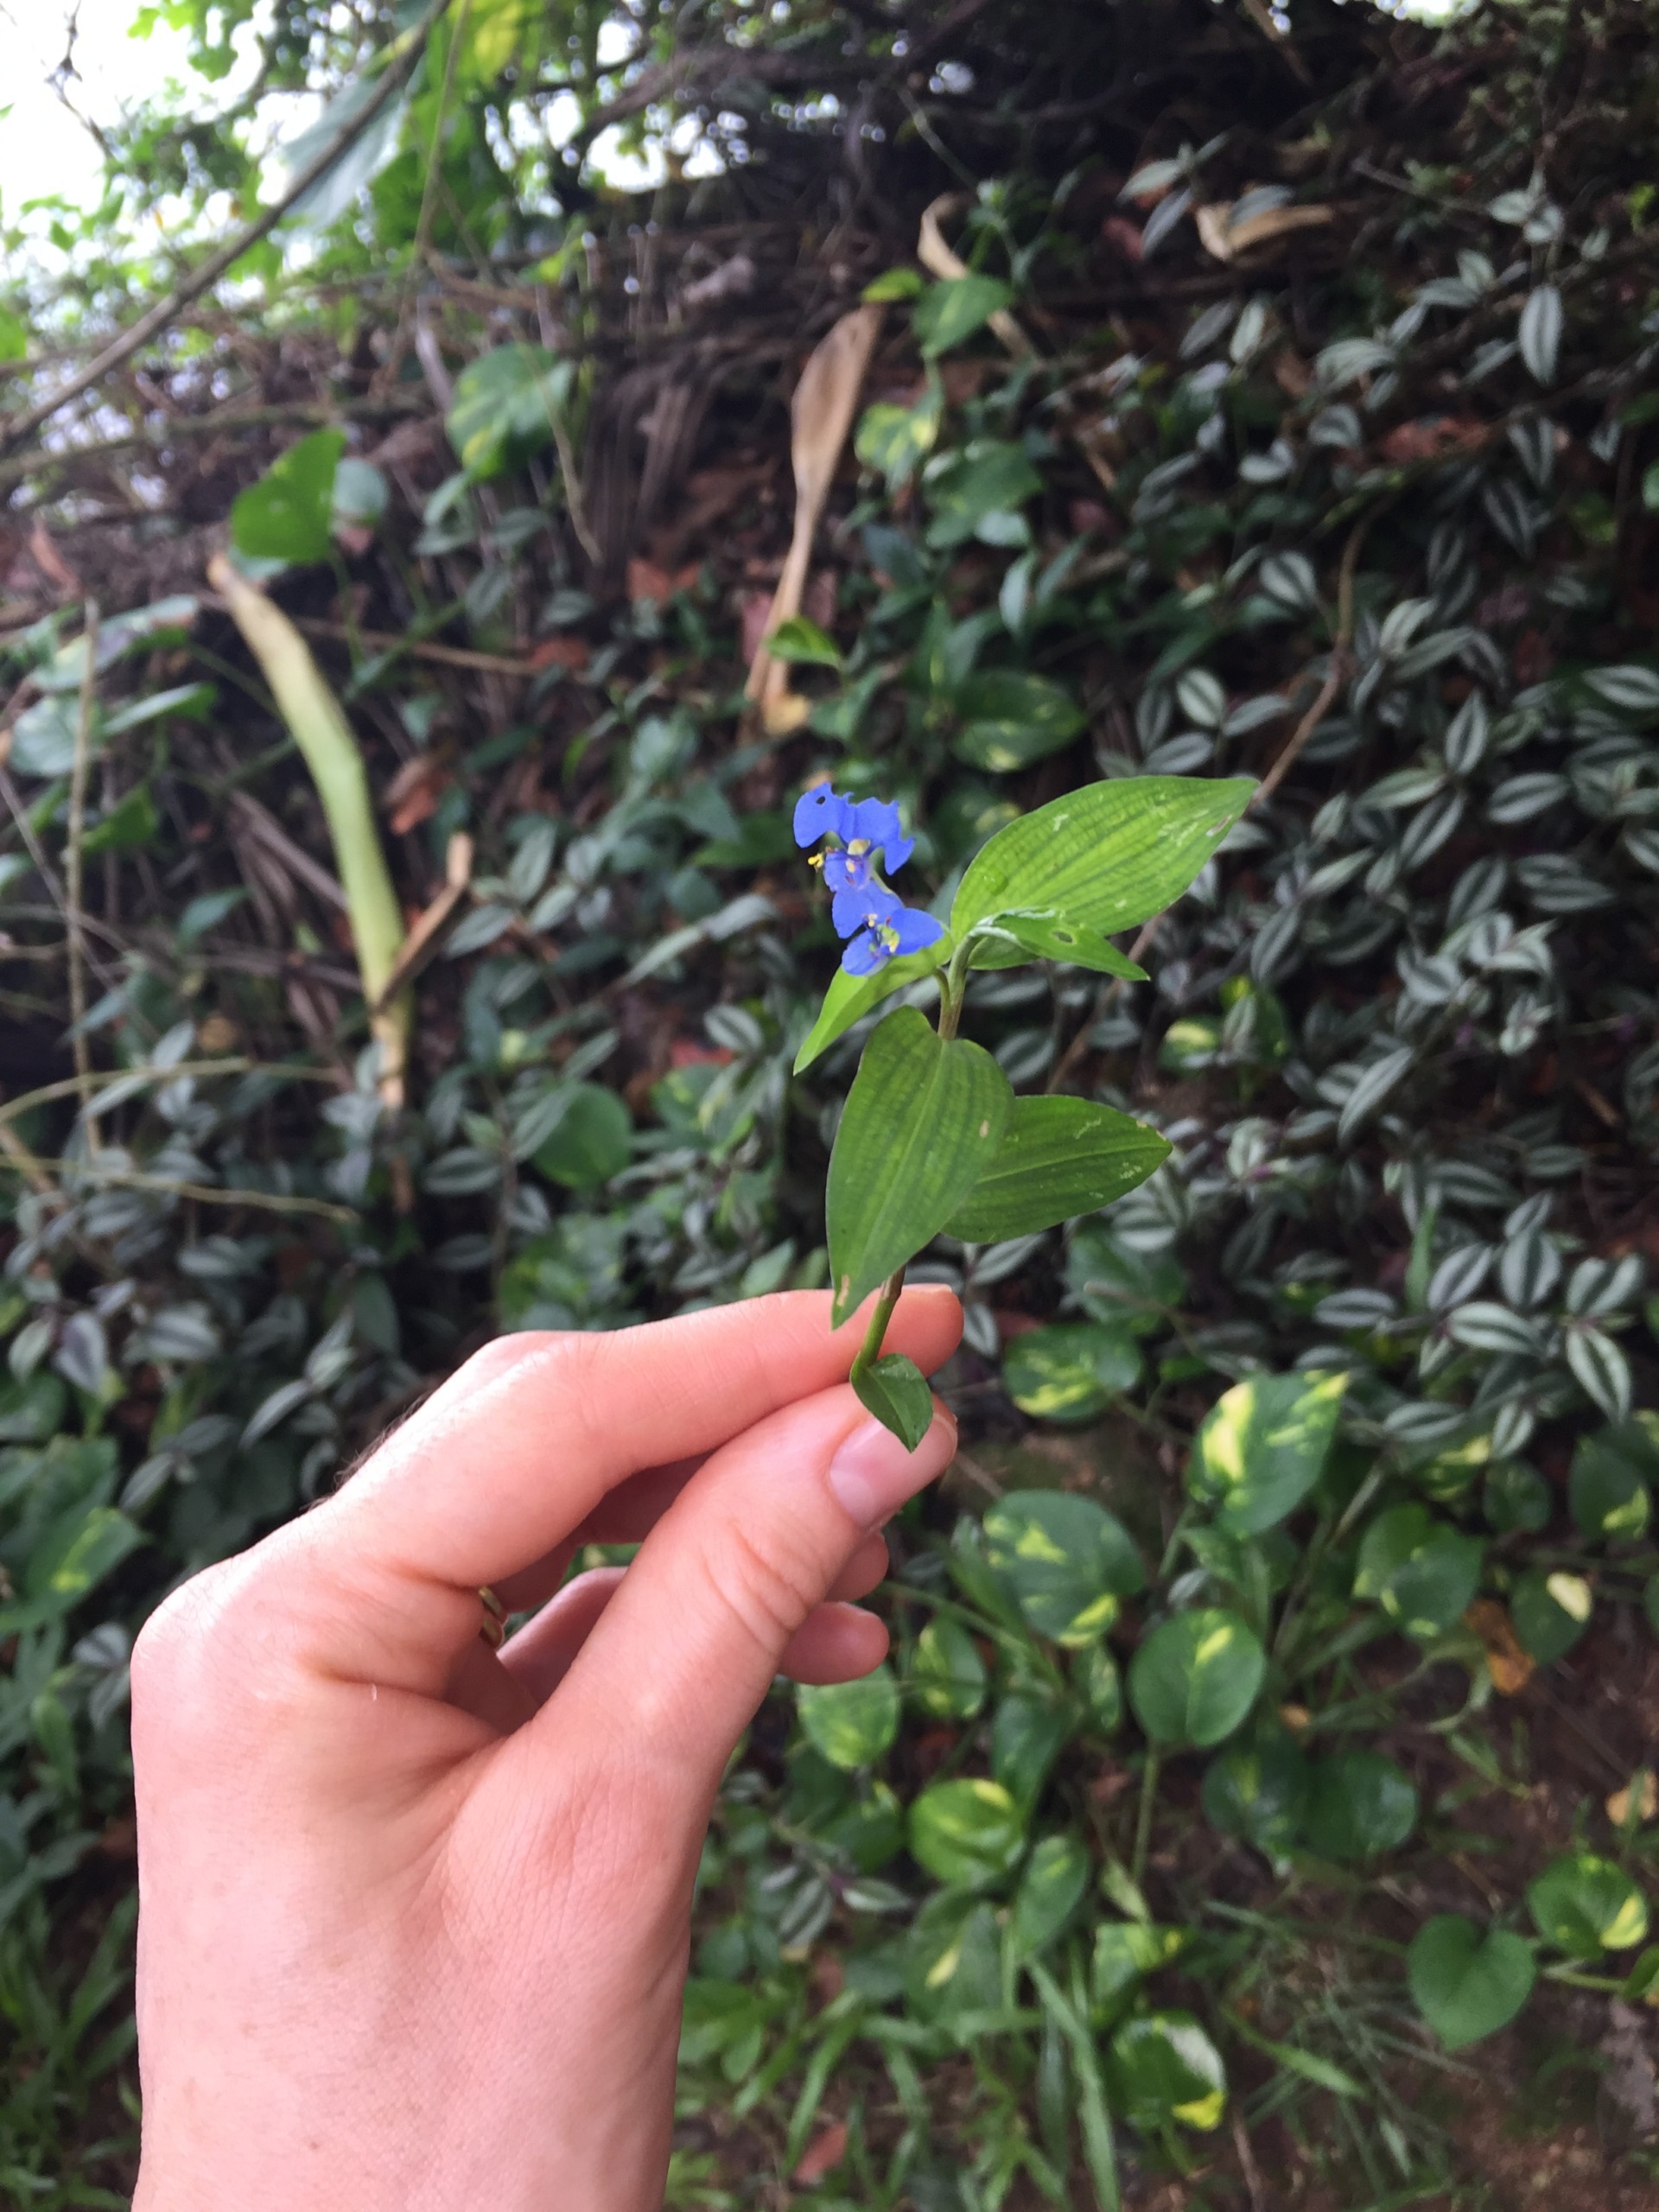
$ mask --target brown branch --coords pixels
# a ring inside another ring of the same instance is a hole
[[[134,355],[274,230],[276,226],[335,165],[379,116],[410,77],[450,0],[431,0],[426,12],[369,100],[292,182],[281,197],[256,220],[206,260],[191,275],[54,393],[10,423],[0,434],[0,455],[11,453],[67,405]]]

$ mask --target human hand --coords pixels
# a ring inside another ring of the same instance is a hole
[[[913,1456],[864,1413],[846,1382],[862,1319],[830,1335],[829,1294],[791,1293],[613,1334],[504,1337],[473,1358],[334,1496],[242,1555],[197,1575],[162,1604],[137,1641],[131,1676],[139,1847],[138,2026],[145,2125],[135,2212],[655,2212],[664,2184],[692,1889],[709,1815],[729,1755],[779,1669],[813,1682],[860,1676],[886,1652],[882,1624],[846,1601],[868,1593],[888,1564],[878,1526],[953,1456],[956,1425],[943,1409]],[[955,1348],[961,1311],[945,1290],[906,1291],[888,1338],[931,1373]],[[537,1616],[496,1655],[480,1637],[480,1585]],[[561,1580],[581,1544],[644,1540],[631,1567]]]

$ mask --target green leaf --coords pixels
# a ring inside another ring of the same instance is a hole
[[[926,280],[918,270],[906,266],[895,266],[886,270],[866,285],[861,296],[864,302],[874,303],[916,298],[926,289]]]
[[[1104,1224],[1090,1223],[1081,1225],[1071,1238],[1066,1268],[1066,1283],[1089,1317],[1141,1337],[1163,1329],[1185,1294],[1185,1275],[1178,1261],[1169,1252],[1143,1253],[1120,1243]]]
[[[1309,1848],[1320,1856],[1340,1861],[1363,1860],[1397,1847],[1409,1837],[1417,1821],[1418,1792],[1401,1767],[1379,1753],[1356,1748],[1313,1761],[1304,1827]]]
[[[1183,1951],[1189,1939],[1186,1929],[1131,1921],[1102,1923],[1096,1929],[1091,1963],[1091,1993],[1095,2005],[1106,2009],[1144,1975],[1159,1969]]]
[[[792,1071],[798,1075],[842,1035],[874,1009],[884,999],[925,979],[949,961],[955,943],[948,933],[943,940],[923,951],[891,959],[871,976],[860,977],[838,967],[827,991],[816,1022],[798,1051]]]
[[[261,478],[236,498],[231,512],[232,540],[238,554],[306,565],[328,559],[333,545],[333,505],[336,472],[346,442],[343,432],[327,428],[314,433],[284,452]]]
[[[1065,1929],[1088,1888],[1092,1867],[1091,1855],[1075,1836],[1056,1834],[1042,1838],[1032,1851],[1016,1891],[1010,1923],[1010,1943],[1013,1958],[1022,1962],[1042,1953]]]
[[[969,930],[1005,912],[1050,912],[1067,925],[1109,936],[1148,919],[1184,893],[1237,819],[1255,786],[1243,779],[1218,781],[1151,776],[1096,782],[1036,810],[995,833],[970,863],[952,905],[951,931],[959,941]]]
[[[28,325],[10,308],[0,305],[0,362],[10,363],[23,359],[27,356],[29,334]]]
[[[991,1764],[994,1777],[1027,1811],[1034,1807],[1055,1762],[1071,1735],[1073,1716],[1064,1701],[1038,1691],[1011,1690],[999,1700],[993,1720],[991,1736]]]
[[[156,834],[161,820],[148,782],[135,785],[83,838],[83,849],[87,854],[130,850],[146,845]]]
[[[125,1515],[108,1505],[98,1504],[86,1510],[77,1508],[48,1529],[29,1554],[22,1598],[0,1606],[0,1637],[60,1618],[68,1613],[131,1553],[148,1541],[141,1529]]]
[[[1552,1665],[1573,1648],[1588,1627],[1594,1603],[1592,1586],[1585,1578],[1565,1572],[1533,1568],[1518,1576],[1510,1597],[1510,1618],[1517,1637],[1526,1651],[1541,1665]]]
[[[959,1778],[930,1785],[911,1805],[906,1838],[912,1858],[933,1878],[949,1889],[978,1889],[1004,1879],[1018,1862],[1025,1845],[1024,1821],[1017,1801],[1003,1785],[988,1779]]]
[[[976,272],[936,283],[920,296],[913,312],[913,324],[924,358],[931,359],[957,345],[984,326],[993,315],[1007,308],[1014,296],[1012,288],[1003,282]]]
[[[1419,2011],[1447,2051],[1458,2050],[1508,2025],[1523,2008],[1536,1980],[1536,1961],[1529,1943],[1512,1932],[1493,1929],[1483,1939],[1475,1927],[1461,1915],[1444,1914],[1433,1918],[1417,1931],[1407,1954],[1408,1982]]]
[[[905,1993],[909,2011],[922,2021],[948,2024],[972,2014],[995,2012],[1001,2005],[1001,1943],[995,1910],[988,1902],[949,1891],[927,1900],[904,1943]]]
[[[1122,1725],[1123,1697],[1121,1673],[1114,1656],[1103,1643],[1097,1643],[1081,1649],[1072,1665],[1072,1682],[1095,1727],[1109,1735]]]
[[[1389,1617],[1413,1638],[1427,1642],[1445,1632],[1461,1617],[1479,1586],[1484,1547],[1478,1537],[1464,1535],[1432,1515],[1426,1507],[1413,1501],[1391,1508],[1372,1521],[1359,1548],[1354,1596],[1376,1599]]]
[[[1220,1834],[1245,1840],[1272,1857],[1282,1857],[1292,1848],[1300,1829],[1309,1793],[1309,1763],[1290,1732],[1276,1726],[1257,1732],[1251,1739],[1230,1745],[1211,1762],[1205,1773],[1200,1798],[1206,1818]]]
[[[1592,1960],[1603,1950],[1621,1952],[1643,1942],[1649,1929],[1649,1910],[1642,1892],[1616,1864],[1592,1853],[1578,1853],[1559,1858],[1530,1885],[1527,1892],[1529,1909],[1541,1936],[1573,1956]]]
[[[861,1370],[855,1366],[850,1378],[856,1394],[863,1406],[912,1452],[931,1428],[934,1411],[933,1396],[927,1381],[912,1362],[902,1354],[888,1354]]]
[[[0,1444],[43,1443],[54,1435],[62,1425],[67,1402],[67,1388],[57,1376],[41,1370],[22,1381],[12,1380],[0,1383]]]
[[[797,1692],[797,1705],[803,1729],[809,1741],[831,1765],[849,1771],[868,1766],[881,1757],[897,1738],[899,1715],[899,1689],[891,1669],[884,1662],[865,1677],[840,1684],[800,1687]]]
[[[1226,2102],[1226,2075],[1221,2056],[1195,2018],[1188,2012],[1171,2011],[1147,2014],[1125,2021],[1113,2036],[1109,2076],[1118,2106],[1135,2126],[1154,2131],[1173,2120],[1207,2132],[1219,2126]]]
[[[1022,1616],[1035,1631],[1071,1649],[1087,1646],[1105,1635],[1117,1619],[1120,1600],[1140,1591],[1146,1582],[1142,1562],[1122,1522],[1091,1499],[1068,1491],[1014,1491],[996,1502],[984,1516],[984,1531],[989,1563],[1014,1592]]]
[[[917,400],[908,406],[876,402],[865,410],[855,432],[855,448],[857,459],[867,467],[882,473],[893,491],[906,484],[935,446],[943,416],[944,393],[936,374],[931,371],[927,385]]]
[[[880,1023],[867,1046],[837,1130],[830,1168],[826,1202],[829,1251],[835,1295],[831,1320],[838,1326],[868,1294],[931,1241],[967,1195],[1000,1146],[1012,1109],[1013,1095],[1005,1075],[988,1052],[962,1039],[942,1040],[918,1009],[902,1008]]]
[[[983,1705],[987,1681],[986,1666],[970,1632],[958,1622],[943,1615],[928,1623],[917,1639],[910,1666],[910,1684],[918,1706],[930,1718],[938,1720],[963,1720],[973,1718]]]
[[[1147,1179],[1169,1154],[1168,1141],[1140,1122],[1090,1100],[1058,1096],[1016,1097],[1001,1147],[946,1226],[948,1234],[970,1243],[992,1243],[1043,1230],[1079,1214],[1096,1211]]]
[[[992,671],[969,678],[958,690],[951,704],[963,726],[952,748],[972,765],[995,773],[1010,773],[1065,747],[1084,726],[1084,717],[1069,694],[1048,678],[1016,671]]]
[[[766,651],[772,658],[781,661],[823,665],[838,669],[843,664],[843,657],[832,640],[817,624],[798,613],[783,622],[764,639]]]
[[[1147,971],[1122,953],[1097,931],[1048,913],[1002,912],[976,932],[971,963],[976,969],[1000,969],[1027,964],[1033,959],[1044,959],[1117,976],[1127,981],[1147,981]]]
[[[470,363],[456,378],[454,397],[446,424],[450,441],[466,472],[476,480],[488,480],[548,447],[569,404],[574,373],[572,365],[541,346],[520,342],[501,346]]]
[[[1237,1533],[1260,1534],[1281,1523],[1302,1503],[1319,1480],[1334,1438],[1348,1378],[1344,1373],[1300,1371],[1283,1376],[1250,1376],[1226,1392],[1207,1415],[1196,1437],[1187,1471],[1188,1493],[1199,1502],[1217,1506],[1219,1523]]]
[[[1599,1541],[1636,1541],[1646,1532],[1651,1512],[1650,1481],[1659,1471],[1659,1451],[1643,1417],[1640,1414],[1581,1438],[1574,1451],[1569,1484],[1569,1505],[1575,1525],[1586,1538]]]
[[[1241,1618],[1224,1608],[1202,1608],[1179,1613],[1161,1624],[1137,1649],[1128,1675],[1131,1706],[1148,1737],[1159,1743],[1205,1747],[1219,1743],[1243,1723],[1252,1708],[1266,1673],[1266,1656],[1259,1639]]]
[[[1032,1417],[1065,1425],[1081,1425],[1095,1419],[1138,1380],[1142,1363],[1135,1340],[1125,1332],[1093,1323],[1053,1323],[1018,1335],[1007,1344],[1003,1363],[1003,1383],[1016,1405]]]
[[[570,1086],[562,1117],[533,1154],[533,1163],[539,1173],[570,1190],[593,1190],[609,1181],[629,1164],[632,1146],[632,1122],[625,1102],[614,1092],[598,1084],[582,1083]]]
[[[1017,512],[1042,486],[1042,480],[1021,444],[982,438],[974,440],[960,450],[938,456],[924,473],[925,490],[936,517],[927,531],[928,544],[942,550],[971,537],[982,524]]]

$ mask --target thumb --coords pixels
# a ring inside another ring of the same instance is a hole
[[[582,1649],[559,1695],[514,1739],[531,1758],[568,1755],[573,1727],[594,1747],[626,1747],[629,1764],[648,1764],[700,1818],[734,1746],[779,1672],[787,1646],[834,1586],[868,1535],[951,1461],[957,1445],[957,1423],[941,1407],[914,1453],[867,1414],[848,1385],[821,1392],[767,1418],[710,1457],[648,1536]]]

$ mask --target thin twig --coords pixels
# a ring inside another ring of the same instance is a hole
[[[257,245],[309,193],[371,126],[409,80],[450,0],[431,0],[426,12],[408,38],[404,48],[365,105],[293,181],[283,195],[257,219],[202,263],[188,277],[55,391],[10,423],[0,433],[0,455],[13,452],[70,403],[141,350]]]
[[[452,835],[446,852],[446,886],[419,916],[406,937],[378,1000],[369,1011],[378,1013],[406,987],[435,950],[445,927],[469,887],[474,842],[463,832]]]
[[[35,1108],[106,1085],[151,1083],[163,1084],[188,1078],[202,1078],[231,1074],[264,1073],[291,1080],[312,1080],[334,1084],[338,1080],[334,1071],[304,1064],[264,1063],[240,1055],[196,1062],[184,1061],[168,1066],[147,1066],[122,1070],[118,1073],[99,1071],[63,1078],[0,1103],[0,1129]]]
[[[86,604],[82,638],[84,656],[68,808],[66,885],[72,1045],[77,1073],[85,1078],[92,1073],[90,1046],[85,1027],[86,1012],[86,947],[82,913],[84,886],[83,849],[86,804],[93,719],[97,702],[97,658],[101,619],[98,601],[90,598]],[[89,1107],[84,1116],[87,1149],[94,1154],[99,1147],[96,1118]]]
[[[351,1224],[360,1218],[355,1209],[304,1196],[210,1185],[111,1166],[104,1162],[54,1159],[43,1160],[29,1155],[35,1169],[55,1169],[68,1175],[110,1185],[167,1194],[198,1202],[288,1214],[301,1214]],[[20,1160],[12,1171],[28,1175],[28,1169]],[[0,1160],[0,1173],[12,1163]]]
[[[41,876],[52,903],[67,931],[71,929],[66,893],[49,862],[12,779],[3,766],[0,766],[0,798],[10,813],[37,874]],[[86,947],[84,957],[106,989],[117,987],[117,976]],[[115,942],[113,932],[89,921],[88,927]]]

